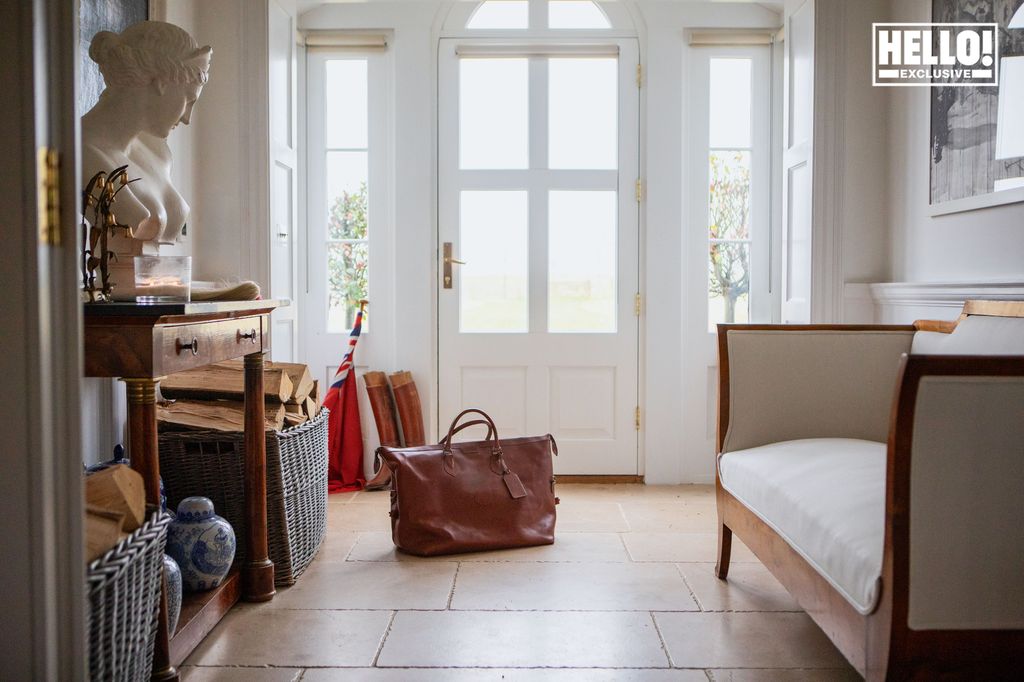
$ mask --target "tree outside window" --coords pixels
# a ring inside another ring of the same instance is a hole
[[[367,215],[368,201],[367,186],[364,181],[356,192],[343,192],[331,205],[328,218],[328,234],[329,246],[328,261],[329,305],[331,309],[343,310],[346,329],[352,329],[360,301],[368,298],[368,226]]]
[[[712,309],[709,316],[712,323],[719,322],[731,323],[737,321],[737,304],[749,306],[750,270],[749,266],[751,170],[750,151],[712,151],[709,156],[709,189],[708,224],[710,245],[709,252],[709,303],[719,299],[720,312]],[[750,318],[748,313],[743,321]]]

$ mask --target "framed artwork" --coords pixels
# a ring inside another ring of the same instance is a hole
[[[80,73],[79,88],[76,105],[77,116],[81,116],[95,105],[104,86],[103,79],[98,66],[89,56],[89,50],[93,36],[104,30],[120,32],[131,25],[149,18],[150,4],[149,0],[80,0]]]
[[[1011,21],[1024,4],[1024,0],[932,0],[932,22],[961,23],[999,23],[1000,87],[931,87],[930,126],[930,203],[932,216],[1024,201],[1024,156],[1008,157],[1004,138],[997,134],[999,126],[1024,126],[1024,116],[1018,116],[1007,107],[1009,101],[1000,102],[1000,97],[1013,97],[1020,110],[1024,110],[1021,90],[1004,81],[1020,69],[1007,69],[1007,58],[1024,57],[1024,28],[1010,28]]]

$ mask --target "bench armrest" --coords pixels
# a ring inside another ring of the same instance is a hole
[[[894,604],[913,630],[1024,629],[1024,454],[1024,356],[946,356],[910,355],[904,362],[890,435],[887,491],[886,552],[892,552],[894,594],[907,596],[907,602]]]
[[[901,355],[909,352],[914,334],[913,326],[843,325],[719,325],[719,400],[718,453],[735,451],[781,441],[821,437],[847,437],[885,442],[894,391]]]

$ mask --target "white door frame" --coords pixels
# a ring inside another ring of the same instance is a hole
[[[544,49],[558,50],[552,45],[563,46],[571,54],[574,42],[590,46],[606,44],[618,46],[622,55],[631,62],[640,63],[639,41],[633,37],[603,36],[597,39],[531,38],[503,39],[499,41],[475,38],[440,38],[438,46],[437,65],[438,81],[437,113],[438,119],[437,144],[437,211],[435,239],[437,272],[435,279],[435,369],[437,406],[441,404],[441,393],[445,383],[441,373],[441,326],[442,314],[440,300],[443,291],[442,274],[442,226],[443,200],[441,193],[443,182],[443,158],[453,152],[440,149],[442,138],[455,139],[450,135],[440,134],[441,126],[458,124],[446,120],[442,113],[444,98],[452,96],[450,82],[446,83],[444,69],[456,46],[496,47],[496,42],[500,44],[498,51],[505,54],[518,49],[534,53]],[[637,200],[633,203],[632,180],[627,183],[623,180],[619,184],[620,217],[626,211],[635,211],[635,243],[630,251],[635,257],[636,274],[635,291],[639,296],[643,280],[643,214],[638,183]],[[638,72],[636,87],[636,101],[630,121],[621,121],[636,128],[636,136],[628,161],[622,154],[623,142],[620,136],[620,156],[618,173],[624,178],[628,175],[639,183],[641,176],[643,101],[639,89],[640,81]],[[636,323],[635,372],[636,406],[641,409],[644,380],[642,375],[644,338],[642,316],[633,314],[633,305],[630,301],[628,318],[624,306],[619,305],[619,325]],[[636,463],[629,475],[643,475],[644,465],[642,430],[636,428]],[[438,409],[436,416],[438,433],[446,432],[448,417]],[[619,97],[624,97],[633,90],[627,87],[623,78]],[[531,309],[531,328],[537,322],[536,311]],[[627,184],[631,187],[628,192],[623,189]],[[537,282],[530,282],[531,289],[536,286]],[[597,174],[607,171],[593,171]]]
[[[8,90],[0,118],[6,130],[20,131],[9,139],[9,152],[0,158],[0,176],[14,198],[6,211],[4,274],[5,294],[0,300],[2,356],[0,370],[13,387],[0,395],[0,413],[3,417],[6,455],[0,480],[0,515],[4,520],[4,532],[0,534],[0,580],[6,599],[0,618],[0,667],[10,679],[84,680],[87,671],[84,644],[84,564],[82,542],[81,426],[79,405],[82,364],[80,277],[78,270],[78,124],[75,108],[77,62],[79,57],[77,3],[34,1],[0,3],[0,23],[10,29],[0,49],[0,70],[4,82],[18,84]],[[40,238],[38,151],[42,146],[55,150],[60,159],[58,244]]]

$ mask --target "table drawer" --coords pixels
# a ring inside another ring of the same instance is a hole
[[[269,348],[266,336],[268,327],[263,316],[254,316],[221,321],[196,323],[180,325],[161,325],[155,328],[160,338],[155,347],[159,349],[159,357],[155,358],[155,365],[160,368],[156,373],[164,375],[183,370],[239,357]]]

